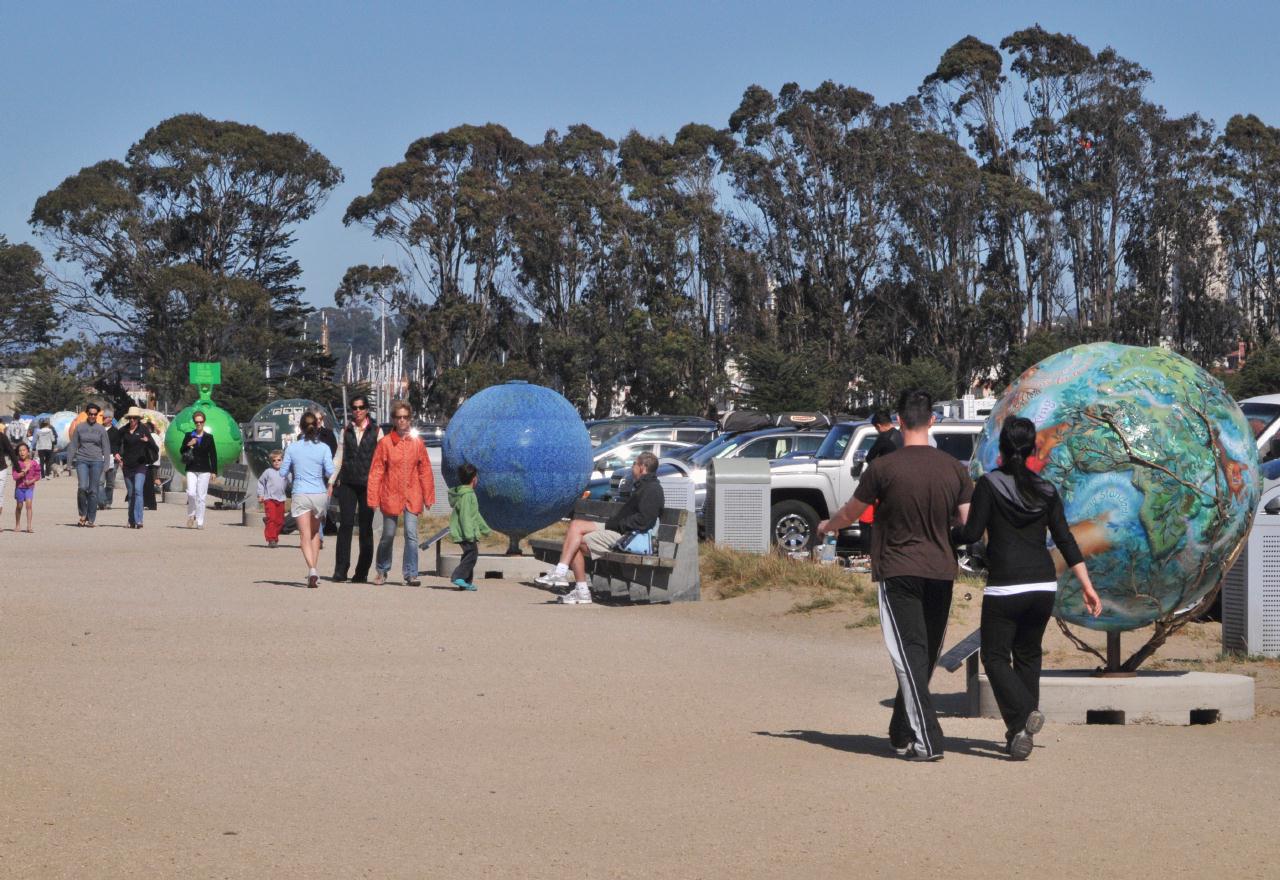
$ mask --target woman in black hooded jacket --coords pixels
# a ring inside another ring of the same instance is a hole
[[[1035,451],[1036,431],[1034,423],[1023,417],[1005,421],[999,439],[1001,466],[977,480],[965,524],[952,530],[956,544],[971,544],[987,533],[988,582],[984,592],[981,621],[981,658],[1006,727],[1006,743],[1010,755],[1019,761],[1031,755],[1033,736],[1043,727],[1044,717],[1038,708],[1043,633],[1054,609],[1058,575],[1046,542],[1047,532],[1081,586],[1086,609],[1095,617],[1101,612],[1101,602],[1091,582],[1084,560],[1066,521],[1062,500],[1055,487],[1027,468],[1027,461]]]

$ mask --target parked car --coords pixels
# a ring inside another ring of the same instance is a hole
[[[626,416],[607,419],[589,420],[586,424],[593,447],[601,447],[611,442],[621,442],[620,434],[628,437],[645,428],[654,428],[682,426],[688,429],[702,429],[708,432],[715,432],[718,423],[700,417],[686,416],[655,415],[653,416]],[[640,438],[643,439],[685,439],[677,437]]]
[[[708,475],[711,462],[718,459],[733,458],[780,459],[796,454],[812,455],[819,447],[826,435],[826,431],[802,431],[791,428],[774,427],[754,431],[723,435],[703,446],[687,450],[659,461],[658,476],[680,473],[691,477],[695,488],[695,507],[697,516],[701,521],[706,499]],[[623,498],[630,494],[630,475],[628,471],[614,471],[612,497]]]
[[[1280,394],[1272,394],[1248,398],[1240,402],[1240,406],[1255,435],[1260,461],[1268,461],[1280,457],[1280,400]]]
[[[836,425],[830,430],[812,459],[787,459],[771,462],[771,513],[772,532],[780,548],[785,551],[809,550],[815,542],[817,523],[829,517],[851,497],[865,465],[865,457],[876,437],[875,428],[868,422],[845,422]],[[984,420],[956,420],[936,423],[929,431],[939,449],[964,462],[971,458]],[[861,527],[856,524],[840,534],[843,540],[861,540]]]
[[[641,453],[652,452],[660,458],[673,452],[693,446],[688,442],[644,440],[631,442],[605,448],[597,451],[593,460],[593,473],[606,477],[615,470],[621,468],[630,468]]]

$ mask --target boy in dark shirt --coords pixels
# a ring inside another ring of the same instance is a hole
[[[905,391],[899,400],[898,415],[904,446],[895,453],[876,458],[863,473],[853,496],[831,519],[818,524],[819,533],[836,532],[854,523],[870,503],[877,505],[871,548],[872,576],[879,584],[881,625],[899,684],[889,731],[895,752],[912,760],[933,761],[943,757],[942,734],[928,687],[944,638],[957,566],[950,540],[950,528],[957,515],[963,522],[974,486],[961,462],[929,445],[929,429],[933,422],[932,397],[923,390]]]

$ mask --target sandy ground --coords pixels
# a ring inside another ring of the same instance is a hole
[[[217,877],[681,878],[1014,877],[1277,876],[1280,773],[1280,707],[1273,664],[1246,664],[1259,678],[1259,716],[1255,721],[1184,728],[1048,725],[1028,763],[1009,762],[997,753],[998,722],[960,717],[962,676],[938,674],[949,754],[940,764],[909,764],[893,757],[884,738],[893,679],[877,628],[847,629],[839,615],[787,615],[792,598],[778,593],[670,607],[560,607],[531,586],[488,581],[474,594],[425,587],[334,585],[300,589],[304,570],[294,540],[273,551],[233,513],[211,512],[204,532],[183,529],[184,508],[163,504],[140,532],[127,530],[122,508],[102,513],[96,530],[75,529],[72,479],[40,484],[35,535],[13,534],[9,497],[0,542],[7,577],[0,581],[0,875],[6,878]],[[1213,638],[1202,628],[1161,652],[1165,663],[1203,664],[1217,655]]]

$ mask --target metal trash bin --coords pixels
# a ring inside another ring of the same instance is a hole
[[[771,473],[768,461],[763,459],[724,458],[713,460],[708,478],[706,507],[704,521],[708,529],[708,535],[714,543],[741,551],[762,554],[769,553],[773,547],[769,531],[771,483]]]
[[[1280,657],[1280,480],[1267,480],[1265,484],[1246,545],[1224,579],[1222,590],[1222,643],[1224,651]]]

